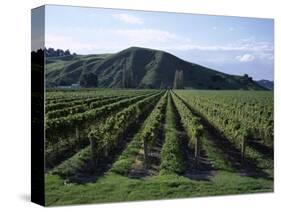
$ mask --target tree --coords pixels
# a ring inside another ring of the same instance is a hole
[[[176,70],[174,77],[174,79],[173,88],[176,89],[178,88],[178,71]]]
[[[127,68],[126,61],[125,61],[122,67],[122,87],[125,88],[132,88],[133,86],[133,74],[132,70]]]
[[[176,89],[183,89],[184,87],[184,77],[183,72],[182,70],[178,71],[180,70],[176,70],[174,80],[173,88]]]
[[[179,72],[179,89],[183,89],[184,87],[184,77],[183,72],[181,69]]]
[[[160,88],[161,89],[165,89],[165,85],[164,85],[163,81],[161,81]]]
[[[64,53],[65,56],[71,55],[70,51],[69,50],[68,48]]]
[[[87,74],[83,74],[81,77],[80,82],[80,86],[88,88],[91,87],[97,87],[98,85],[98,79],[97,75],[96,75],[92,73],[85,73]]]
[[[54,50],[56,49],[53,48],[44,48],[45,52],[47,57],[54,57],[63,56],[67,56],[71,55],[71,53],[69,49],[68,49],[65,51],[61,49]]]
[[[63,56],[63,52],[64,54],[63,50],[59,49],[58,48],[55,52],[55,56],[59,57],[57,56]]]

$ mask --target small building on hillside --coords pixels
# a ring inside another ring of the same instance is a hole
[[[74,83],[76,84],[72,84],[71,87],[71,88],[76,89],[80,88],[81,87],[79,83]]]
[[[72,87],[68,85],[60,85],[55,88],[62,89],[70,89]]]
[[[78,83],[74,83],[76,84],[66,85],[60,85],[56,87],[59,89],[77,89],[81,88],[80,84]]]

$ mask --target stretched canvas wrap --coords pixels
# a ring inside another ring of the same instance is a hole
[[[268,192],[273,192],[274,115],[273,110],[274,50],[274,20],[268,19],[219,16],[163,12],[154,12],[66,6],[47,5],[32,9],[32,72],[32,201],[45,206],[166,199]]]

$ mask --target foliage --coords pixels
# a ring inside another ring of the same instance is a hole
[[[184,160],[180,143],[176,128],[174,107],[172,101],[170,94],[169,93],[166,112],[166,116],[165,137],[165,141],[161,151],[161,158],[160,173],[163,174],[170,174],[174,173],[181,174],[185,171],[185,160]]]
[[[180,70],[176,70],[174,80],[173,88],[176,89],[183,89],[184,87],[184,74],[182,70],[178,71]]]
[[[176,91],[176,93],[184,99],[185,103],[189,105],[203,117],[225,137],[236,146],[237,149],[241,149],[242,158],[245,152],[246,158],[256,161],[258,167],[265,168],[273,168],[273,161],[268,159],[259,151],[253,146],[248,143],[251,142],[255,142],[260,144],[263,148],[272,149],[273,147],[273,94],[270,92],[256,92],[252,91],[247,92],[229,91],[214,92],[210,91]]]
[[[67,56],[71,55],[70,51],[68,49],[64,51],[65,50],[59,49],[55,50],[54,48],[46,48],[44,49],[45,51],[46,57],[58,57]]]
[[[179,97],[177,97],[173,92],[173,99],[180,116],[181,122],[186,132],[189,137],[189,145],[193,150],[198,149],[200,152],[199,148],[203,133],[203,127],[201,123],[199,118],[193,115],[193,113],[187,108]],[[197,154],[196,151],[195,154]]]
[[[57,205],[73,203],[84,203],[152,199],[199,196],[264,192],[273,191],[273,155],[268,155],[267,150],[273,150],[273,93],[266,91],[207,91],[189,90],[161,91],[157,90],[95,89],[63,90],[59,89],[46,91],[45,102],[46,113],[45,126],[46,143],[45,147],[46,159],[46,205]],[[144,142],[148,146],[147,153],[152,162],[161,150],[160,160],[147,167],[149,175],[138,179],[133,178],[130,171],[134,171],[136,163],[143,162],[137,158],[142,152]],[[196,142],[200,144],[201,155],[200,159],[208,165],[208,170],[200,170],[201,166],[193,166],[194,161],[188,154],[196,148]],[[246,158],[245,167],[239,160],[239,149],[243,140],[247,143],[245,151]],[[90,149],[89,140],[95,141],[95,149]],[[163,137],[163,143],[158,143]]]
[[[87,88],[93,87],[97,87],[98,85],[98,79],[97,75],[96,75],[92,73],[86,73],[88,74],[83,74],[80,79],[80,86]]]
[[[117,154],[114,152],[118,145],[122,145],[124,138],[124,134],[128,128],[135,123],[142,114],[147,114],[148,111],[153,108],[154,105],[159,99],[162,94],[160,91],[155,94],[147,97],[131,105],[125,109],[121,111],[115,115],[109,116],[104,123],[97,126],[92,130],[88,134],[89,138],[95,142],[96,144],[94,153],[90,154],[92,148],[87,147],[74,155],[74,156],[64,162],[55,169],[55,172],[63,176],[68,176],[80,170],[81,166],[80,167],[74,166],[69,166],[69,164],[80,164],[79,160],[84,164],[83,167],[86,167],[85,163],[89,164],[90,159],[96,160],[95,166],[93,163],[90,169],[94,170],[98,167],[94,167],[111,155]],[[64,167],[68,167],[65,172]],[[92,156],[95,158],[90,158]]]
[[[154,145],[155,145],[156,140],[160,135],[160,126],[164,120],[164,111],[166,107],[167,101],[167,92],[166,93],[159,101],[149,116],[145,121],[140,133],[138,133],[131,143],[130,143],[125,151],[118,159],[113,165],[112,169],[110,170],[116,173],[126,175],[129,171],[134,160],[139,150],[144,143],[144,142],[148,142],[149,149],[150,148]]]
[[[68,56],[52,58],[47,58],[46,63],[46,87],[56,87],[62,82],[69,85],[74,83],[78,83],[83,75],[87,73],[95,74],[98,78],[98,86],[109,88],[158,88],[182,88],[186,87],[196,89],[227,89],[236,90],[240,89],[247,90],[263,90],[265,89],[249,78],[245,78],[242,76],[236,76],[227,74],[183,60],[167,52],[144,48],[132,47],[114,54],[86,55],[71,55],[71,60]],[[175,87],[174,84],[175,78],[177,78]]]

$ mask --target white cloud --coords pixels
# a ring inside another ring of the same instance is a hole
[[[122,14],[117,14],[111,15],[116,19],[122,21],[129,24],[143,24],[143,20],[140,18],[136,16],[124,13],[120,13]]]
[[[255,56],[250,54],[246,54],[242,55],[236,56],[236,59],[241,62],[250,62],[255,60]]]
[[[234,31],[236,29],[233,27],[229,27],[229,31]]]
[[[219,28],[215,26],[212,27],[213,30],[217,30]]]
[[[125,38],[138,43],[143,43],[158,42],[163,43],[171,41],[179,41],[180,39],[180,37],[175,34],[168,31],[155,29],[145,28],[141,29],[125,29],[115,30],[114,29],[113,34],[120,36],[124,36],[124,38]]]

